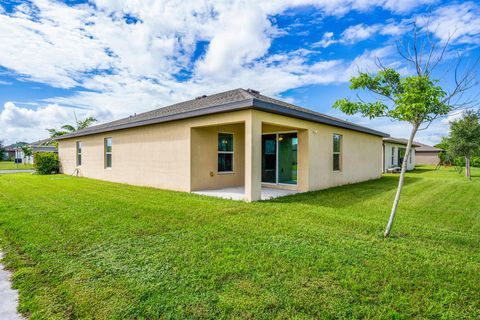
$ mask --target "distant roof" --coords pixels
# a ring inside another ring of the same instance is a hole
[[[11,152],[16,150],[14,149],[18,149],[21,145],[27,145],[33,148],[35,152],[44,151],[56,151],[56,148],[57,149],[55,145],[50,145],[47,143],[51,142],[51,139],[47,138],[30,143],[22,142],[15,143],[5,147],[6,152]]]
[[[10,152],[14,151],[18,148],[23,145],[28,145],[28,143],[24,142],[17,142],[10,145],[6,146],[5,147],[5,151]]]
[[[405,147],[408,143],[408,139],[390,137],[386,137],[382,139],[384,140],[382,141],[386,142],[398,144],[405,145]],[[416,148],[416,149],[414,150],[418,150],[417,147],[421,146],[416,142],[413,142],[412,146]]]
[[[58,137],[59,140],[69,138],[123,129],[159,123],[195,117],[219,113],[248,109],[254,109],[288,116],[357,131],[384,137],[390,136],[388,134],[365,127],[320,113],[307,109],[276,99],[262,95],[257,91],[249,89],[245,90],[240,88],[207,96],[202,96],[188,101],[182,102],[118,120],[107,123],[94,126]]]
[[[55,146],[48,144],[50,143],[52,139],[48,138],[40,140],[30,143],[29,145],[32,147],[51,147],[55,148]]]
[[[419,142],[415,142],[420,146],[415,150],[418,152],[440,152],[444,150],[439,148],[438,148],[428,145]]]

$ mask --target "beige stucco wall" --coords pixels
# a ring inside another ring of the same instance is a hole
[[[382,138],[376,136],[255,110],[244,110],[128,129],[59,141],[59,154],[63,173],[70,174],[76,169],[75,141],[83,141],[82,164],[78,169],[81,176],[117,182],[183,191],[220,188],[245,185],[246,200],[256,200],[260,199],[261,181],[261,132],[290,131],[298,131],[298,184],[295,188],[301,191],[314,190],[379,178],[382,171]],[[217,174],[217,136],[218,132],[234,132],[234,174]],[[342,134],[342,171],[333,172],[333,133]],[[108,169],[104,169],[104,140],[107,136],[112,138],[113,167]]]
[[[192,159],[191,168],[191,190],[202,190],[244,186],[244,177],[245,179],[244,165],[245,131],[244,133],[245,124],[243,123],[221,125],[217,125],[205,127],[195,127],[191,129],[191,155]],[[233,133],[233,148],[234,154],[233,169],[232,173],[218,173],[217,141],[219,133]]]
[[[438,152],[417,152],[416,155],[416,163],[419,164],[423,164],[436,165],[438,164],[440,160],[438,156]]]
[[[80,176],[110,181],[182,191],[191,191],[190,179],[191,171],[190,153],[191,149],[190,136],[192,127],[209,126],[219,124],[237,123],[244,121],[249,111],[241,111],[183,120],[110,132],[63,140],[59,140],[59,154],[62,173],[71,174],[78,168]],[[104,140],[107,136],[112,138],[112,168],[104,169]],[[76,168],[76,141],[82,141],[82,163],[80,167]]]
[[[77,168],[80,176],[110,181],[182,191],[189,191],[190,169],[190,130],[180,123],[173,122],[160,125],[155,125],[110,132],[64,140],[59,140],[59,155],[61,163],[61,169],[63,173],[70,174]],[[112,138],[112,168],[104,168],[104,140],[107,136]],[[76,167],[76,141],[82,141],[82,166]]]

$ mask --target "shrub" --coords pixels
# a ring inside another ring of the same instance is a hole
[[[473,156],[471,159],[471,166],[474,167],[480,167],[480,156]]]
[[[58,173],[59,171],[59,163],[58,154],[50,152],[37,152],[35,153],[34,154],[34,163],[35,169],[38,174],[49,174]]]
[[[454,160],[454,164],[459,167],[464,167],[466,165],[465,160],[465,158],[460,156],[461,157],[456,157]]]
[[[472,158],[471,156],[470,163],[471,167],[480,167],[480,157],[478,156],[473,156]],[[454,163],[457,166],[464,167],[466,164],[465,158],[463,157],[456,157]]]

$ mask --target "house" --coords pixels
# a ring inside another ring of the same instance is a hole
[[[4,157],[8,160],[13,161],[20,163],[32,164],[34,163],[33,156],[25,156],[23,151],[21,147],[27,145],[32,149],[32,153],[39,152],[57,152],[57,148],[53,145],[49,145],[50,139],[44,139],[42,140],[36,141],[32,143],[20,142],[5,147],[5,153]]]
[[[408,143],[407,139],[396,138],[390,137],[384,137],[383,140],[383,172],[394,171],[400,171]],[[419,145],[415,142],[414,142],[411,149],[409,158],[407,162],[407,171],[414,170],[416,161],[416,149]]]
[[[268,198],[268,192],[274,191],[290,193],[314,190],[379,178],[382,173],[382,140],[387,134],[306,109],[262,95],[256,90],[235,89],[230,91],[201,97],[111,122],[90,127],[73,133],[58,137],[59,156],[63,173],[123,183],[197,193],[222,195],[229,194],[230,198],[252,201]]]
[[[421,143],[417,142],[416,143],[420,146],[416,148],[417,160],[416,158],[417,164],[437,165],[440,162],[439,153],[443,152],[444,150]]]
[[[16,156],[15,158],[16,152],[16,148],[14,144],[6,146],[5,145],[4,152],[4,153],[2,157],[2,160],[12,161],[15,160]]]

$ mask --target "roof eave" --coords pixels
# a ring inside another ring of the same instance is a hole
[[[258,109],[269,112],[293,117],[305,120],[329,125],[342,128],[374,135],[384,137],[389,137],[390,135],[385,133],[361,126],[351,123],[339,121],[332,119],[309,113],[304,112],[299,110],[290,109],[283,106],[263,101],[257,99],[253,99],[253,106]]]

